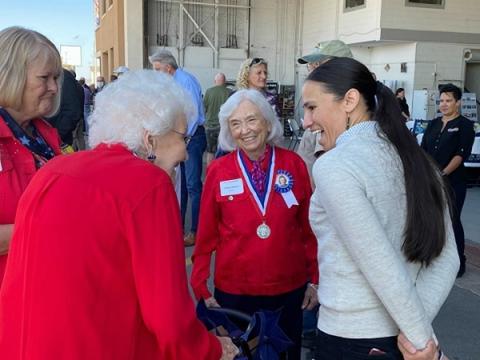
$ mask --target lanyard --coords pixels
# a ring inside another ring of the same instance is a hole
[[[275,164],[275,148],[276,147],[272,146],[272,150],[270,158],[269,165],[267,171],[267,188],[265,193],[265,197],[261,200],[258,195],[253,185],[250,177],[247,171],[239,150],[237,150],[237,159],[239,167],[246,183],[251,197],[254,201],[256,210],[260,214],[262,218],[265,218],[267,208],[270,197],[272,190],[272,181]]]

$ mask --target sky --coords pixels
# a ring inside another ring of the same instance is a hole
[[[84,76],[88,82],[94,81],[90,77],[90,66],[94,66],[94,34],[95,28],[93,6],[93,0],[0,0],[0,29],[10,26],[16,25],[26,27],[37,31],[45,35],[56,45],[59,50],[61,45],[67,45],[80,46],[82,55],[82,65],[76,67],[77,77]]]

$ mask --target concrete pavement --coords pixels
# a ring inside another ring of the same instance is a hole
[[[451,360],[480,360],[480,187],[468,189],[466,200],[462,214],[462,222],[464,226],[466,241],[467,271],[463,277],[457,280],[451,293],[434,322],[434,327],[442,348]]]

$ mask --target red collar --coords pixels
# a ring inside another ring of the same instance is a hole
[[[111,151],[124,152],[133,153],[125,144],[121,143],[115,143],[111,144],[105,143],[101,143],[96,146],[95,146],[93,150],[96,151]]]

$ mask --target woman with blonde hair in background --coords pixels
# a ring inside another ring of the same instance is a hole
[[[237,77],[236,86],[237,90],[248,89],[252,89],[257,90],[264,95],[267,100],[279,118],[281,116],[278,104],[278,99],[277,95],[267,91],[268,67],[268,63],[264,58],[248,58],[240,65],[240,69]]]

